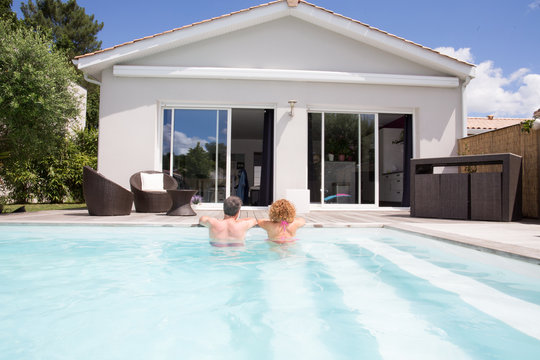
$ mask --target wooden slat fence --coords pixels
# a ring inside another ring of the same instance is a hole
[[[470,155],[500,153],[510,152],[522,156],[522,212],[524,217],[540,218],[540,190],[539,192],[540,170],[540,150],[539,143],[540,131],[522,132],[520,124],[464,138],[458,141],[458,147],[459,155]],[[479,172],[486,172],[501,171],[495,168],[486,166],[473,169],[466,169],[462,168],[461,171],[468,171],[475,170]]]

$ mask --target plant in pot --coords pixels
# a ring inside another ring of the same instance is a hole
[[[194,195],[191,199],[191,204],[193,205],[197,205],[201,203],[202,201],[202,197],[199,195]]]
[[[346,137],[341,136],[337,139],[336,146],[336,152],[339,161],[345,161],[350,152],[350,148],[349,143],[346,138]]]
[[[336,146],[335,143],[335,139],[331,138],[328,138],[325,142],[325,150],[328,162],[329,161],[334,161],[335,154],[335,150]]]

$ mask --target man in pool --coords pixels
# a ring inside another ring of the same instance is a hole
[[[253,218],[239,219],[240,211],[242,204],[242,200],[236,196],[230,196],[223,202],[224,218],[221,220],[206,216],[202,216],[199,220],[199,224],[209,228],[210,244],[217,247],[238,246],[244,246],[246,231],[257,224],[257,221]]]

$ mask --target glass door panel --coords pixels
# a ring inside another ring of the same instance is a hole
[[[333,204],[349,204],[358,203],[358,170],[359,116],[356,114],[324,113],[324,149],[325,153],[324,180],[324,203]]]
[[[308,188],[310,191],[310,203],[321,203],[321,180],[322,172],[321,174],[322,156],[322,114],[318,113],[309,113],[308,116]]]
[[[163,141],[162,146],[162,167],[163,171],[170,174],[171,164],[171,160],[172,160],[170,155],[172,150],[171,136],[172,132],[172,109],[165,109],[163,115]]]
[[[163,116],[163,170],[169,172],[178,182],[180,189],[194,189],[198,191],[197,195],[201,196],[203,202],[220,202],[225,198],[226,180],[227,131],[228,111],[224,110],[170,109],[165,109]]]
[[[217,118],[218,123],[217,126],[217,134],[216,143],[218,147],[218,151],[216,155],[216,172],[217,186],[215,190],[216,192],[216,202],[222,202],[226,199],[227,173],[227,151],[228,117],[228,110],[219,110]]]
[[[334,204],[375,204],[375,173],[376,163],[375,159],[376,139],[375,131],[376,119],[376,114],[334,113],[308,113],[308,185],[311,203]]]
[[[360,144],[361,148],[360,157],[360,169],[361,185],[360,183],[361,204],[375,204],[375,135],[375,114],[360,114]]]

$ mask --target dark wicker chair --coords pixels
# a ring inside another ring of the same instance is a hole
[[[146,191],[142,190],[141,173],[159,174],[163,174],[163,186],[164,190],[175,189],[177,188],[177,183],[175,179],[167,174],[157,171],[142,171],[132,175],[130,178],[130,183],[131,189],[134,195],[135,208],[137,212],[152,213],[166,212],[172,207],[172,200],[166,191]]]
[[[132,209],[134,197],[131,191],[128,190],[105,177],[90,167],[84,165],[83,170],[83,193],[87,208],[90,215],[101,216],[129,215]]]

